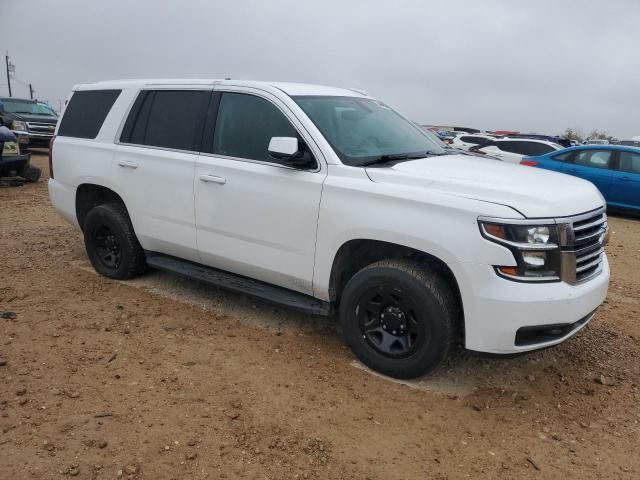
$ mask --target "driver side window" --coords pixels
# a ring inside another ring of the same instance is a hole
[[[218,110],[213,143],[213,153],[226,156],[273,163],[280,162],[268,153],[269,143],[272,137],[298,137],[298,133],[281,111],[271,103],[263,98],[248,94],[241,93],[223,92],[221,98]]]

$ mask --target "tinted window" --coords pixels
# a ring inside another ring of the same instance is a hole
[[[577,152],[573,160],[573,163],[579,165],[597,168],[609,168],[612,151],[594,150],[585,150]]]
[[[527,141],[507,141],[499,143],[499,148],[504,151],[529,156],[536,156],[545,154],[555,150],[553,147],[542,143]]]
[[[74,93],[67,106],[59,128],[58,135],[71,137],[92,139],[96,137],[99,132],[106,117],[114,103],[122,90],[96,90],[94,91],[78,91]]]
[[[160,90],[156,91],[142,92],[131,110],[121,137],[121,141],[129,143],[190,151],[199,151],[201,141],[204,119],[211,95],[211,91],[182,91]]]
[[[484,143],[488,140],[482,137],[472,136],[463,136],[459,138],[462,142],[476,144],[480,144]]]
[[[549,145],[543,143],[535,142],[523,142],[523,148],[525,155],[529,155],[533,156],[546,154],[556,150],[556,149]]]
[[[213,153],[221,155],[270,162],[278,162],[268,152],[268,146],[272,137],[298,137],[298,133],[281,111],[267,100],[252,95],[235,93],[223,93],[220,101],[214,134]]]
[[[640,174],[640,153],[635,153],[624,151],[620,152],[619,165],[619,170],[627,172],[638,173]]]
[[[526,142],[510,141],[506,141],[504,142],[498,142],[497,145],[500,150],[507,152],[519,154],[525,154],[524,149],[522,144]]]

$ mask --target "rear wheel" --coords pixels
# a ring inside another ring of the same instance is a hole
[[[353,276],[344,288],[340,303],[340,318],[346,342],[362,362],[370,368],[395,378],[412,378],[426,373],[436,368],[448,354],[454,342],[457,310],[455,300],[450,287],[440,275],[419,264],[401,260],[384,260],[365,267]]]
[[[140,245],[137,239],[125,208],[121,204],[111,203],[96,206],[89,211],[84,222],[84,237],[86,251],[93,266],[97,272],[107,277],[117,279],[127,279],[135,277],[145,272],[147,267],[144,251]]]

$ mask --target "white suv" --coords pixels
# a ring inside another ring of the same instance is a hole
[[[489,141],[494,140],[495,137],[487,135],[481,134],[467,134],[465,133],[454,137],[450,146],[464,150],[468,150],[473,147],[484,144]]]
[[[529,156],[537,156],[563,149],[561,145],[551,142],[543,140],[522,138],[497,138],[471,148],[469,151],[488,154],[506,162],[519,164],[524,157]]]
[[[316,314],[338,314],[347,344],[366,365],[394,377],[416,377],[439,364],[459,339],[469,349],[503,354],[527,351],[558,344],[584,327],[606,296],[610,269],[603,249],[607,228],[604,200],[592,184],[573,177],[464,155],[448,154],[418,127],[380,101],[352,90],[298,84],[205,80],[145,80],[108,82],[74,87],[52,144],[50,197],[57,211],[83,231],[88,256],[97,271],[110,278],[127,279],[144,273],[148,265]]]

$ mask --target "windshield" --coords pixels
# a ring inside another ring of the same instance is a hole
[[[345,164],[355,166],[365,165],[376,159],[387,156],[412,155],[429,152],[440,155],[445,151],[426,135],[423,130],[401,116],[389,107],[382,103],[373,99],[352,97],[314,96],[295,96],[294,100],[310,118]]]
[[[9,100],[2,100],[2,105],[6,113],[27,114],[49,116],[57,116],[55,112],[49,107],[47,105],[29,101]]]

